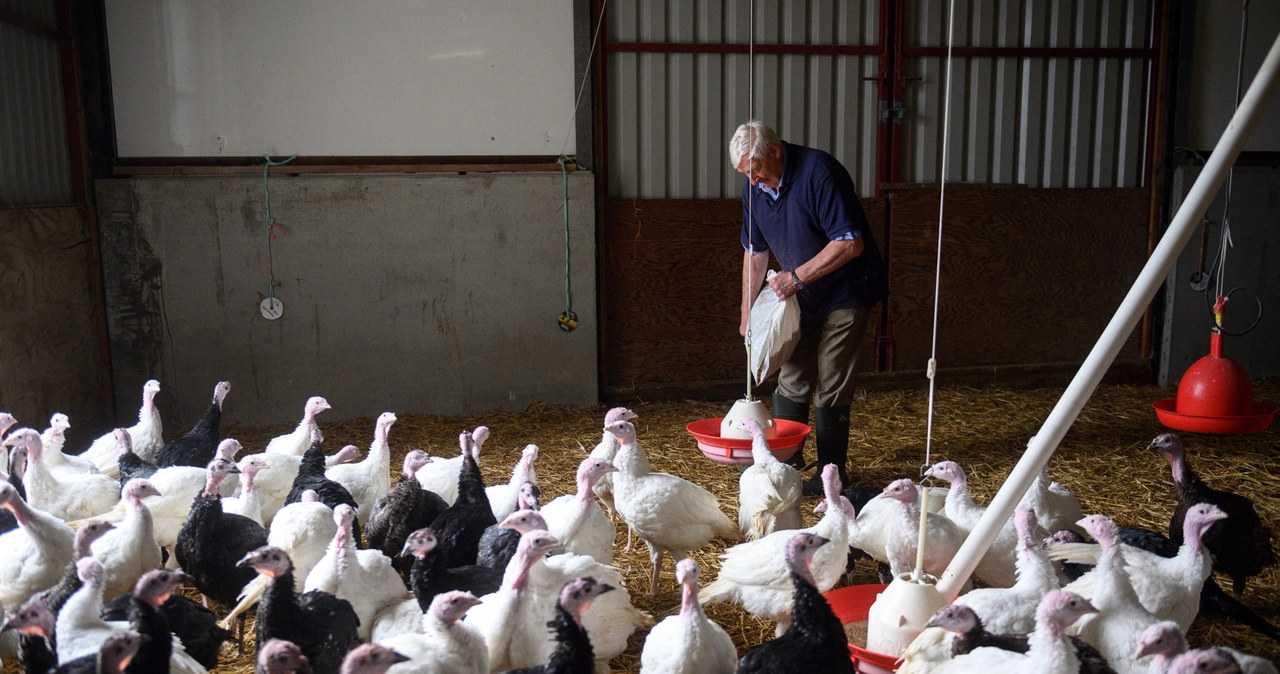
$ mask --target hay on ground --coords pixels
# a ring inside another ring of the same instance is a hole
[[[1154,436],[1167,430],[1156,421],[1151,402],[1175,395],[1169,388],[1106,385],[1098,389],[1066,435],[1049,464],[1050,476],[1077,493],[1087,512],[1103,512],[1123,524],[1165,532],[1175,504],[1168,463],[1145,447]],[[535,469],[546,500],[573,491],[576,466],[600,439],[605,406],[577,407],[535,404],[519,412],[493,412],[459,417],[415,416],[401,413],[390,434],[395,472],[408,449],[423,448],[433,455],[455,456],[459,431],[484,424],[492,430],[480,462],[487,484],[506,482],[524,444],[533,443],[542,449]],[[987,503],[1061,397],[1062,389],[939,388],[935,396],[929,460],[954,459],[966,469],[976,501]],[[925,461],[928,395],[922,389],[866,393],[853,407],[851,437],[851,481],[861,486],[882,486],[899,477],[918,477]],[[695,481],[721,499],[723,510],[736,520],[738,469],[704,459],[684,427],[690,421],[724,415],[733,401],[634,404],[639,439],[655,468]],[[1280,481],[1274,458],[1280,431],[1275,428],[1243,437],[1184,434],[1191,466],[1210,484],[1251,496],[1264,520],[1274,528],[1280,512]],[[679,610],[680,594],[669,559],[664,565],[655,597],[646,596],[650,565],[645,547],[637,540],[631,553],[621,553],[627,529],[619,524],[617,565],[622,568],[637,606],[660,619]],[[1280,645],[1223,619],[1200,617],[1188,636],[1193,646],[1222,644],[1273,659],[1280,658]],[[706,612],[730,633],[741,653],[773,636],[773,624],[750,616],[734,606],[713,605]],[[1252,582],[1241,601],[1272,622],[1280,624],[1280,570],[1270,569]],[[337,448],[348,443],[366,448],[372,439],[373,417],[330,423],[320,418],[327,445]],[[296,420],[270,427],[223,429],[254,452],[273,436],[291,431]],[[224,647],[222,672],[252,673],[252,616],[244,656],[237,655],[234,646]],[[695,552],[705,584],[716,578],[721,542]],[[626,652],[613,662],[615,672],[637,672],[644,633],[637,633]],[[1280,379],[1255,383],[1255,399],[1280,401]],[[874,566],[862,560],[855,569],[855,583],[877,583]],[[806,513],[806,523],[816,522],[817,515]],[[812,440],[805,453],[813,458]]]

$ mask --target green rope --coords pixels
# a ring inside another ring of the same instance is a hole
[[[265,214],[265,221],[268,237],[268,263],[269,285],[268,297],[274,298],[274,288],[276,284],[273,268],[273,252],[272,241],[275,237],[275,230],[278,226],[271,212],[269,186],[269,169],[273,166],[281,166],[292,162],[297,156],[293,156],[281,161],[273,161],[269,155],[263,155],[265,160],[263,174]]]
[[[563,155],[556,160],[562,171],[563,191],[564,231],[565,263],[565,310],[564,317],[576,322],[571,306],[571,287],[570,274],[571,270],[570,257],[570,236],[568,207],[569,209],[569,185],[565,158]]]

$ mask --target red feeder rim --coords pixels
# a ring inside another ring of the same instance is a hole
[[[695,437],[699,448],[707,458],[720,463],[733,464],[752,464],[751,451],[752,439],[724,437],[720,435],[722,417],[699,419],[686,425],[686,430]],[[778,434],[767,439],[771,451],[777,459],[784,462],[793,456],[811,431],[807,424],[775,418],[774,423]]]

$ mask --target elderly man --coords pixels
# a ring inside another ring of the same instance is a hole
[[[780,300],[796,295],[801,311],[801,338],[793,355],[782,365],[773,397],[773,413],[776,418],[809,423],[809,400],[813,401],[818,470],[804,485],[805,494],[822,494],[821,466],[837,464],[842,484],[848,484],[849,412],[854,392],[861,344],[872,308],[888,293],[884,265],[848,171],[828,152],[783,142],[772,128],[754,119],[738,127],[728,145],[732,165],[748,178],[741,192],[745,217],[740,240],[744,249],[740,334],[745,335],[751,308],[762,286],[771,251],[782,270],[767,283]],[[793,460],[803,466],[803,448]]]

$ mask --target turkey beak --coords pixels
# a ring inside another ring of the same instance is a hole
[[[401,653],[397,651],[392,651],[391,655],[393,663],[401,663],[410,660],[410,657]]]
[[[255,554],[251,552],[244,557],[236,563],[236,567],[251,567],[252,563],[255,558]]]
[[[399,557],[403,557],[407,556],[411,554],[411,548],[412,544],[409,542],[407,540],[402,549],[398,555]]]

